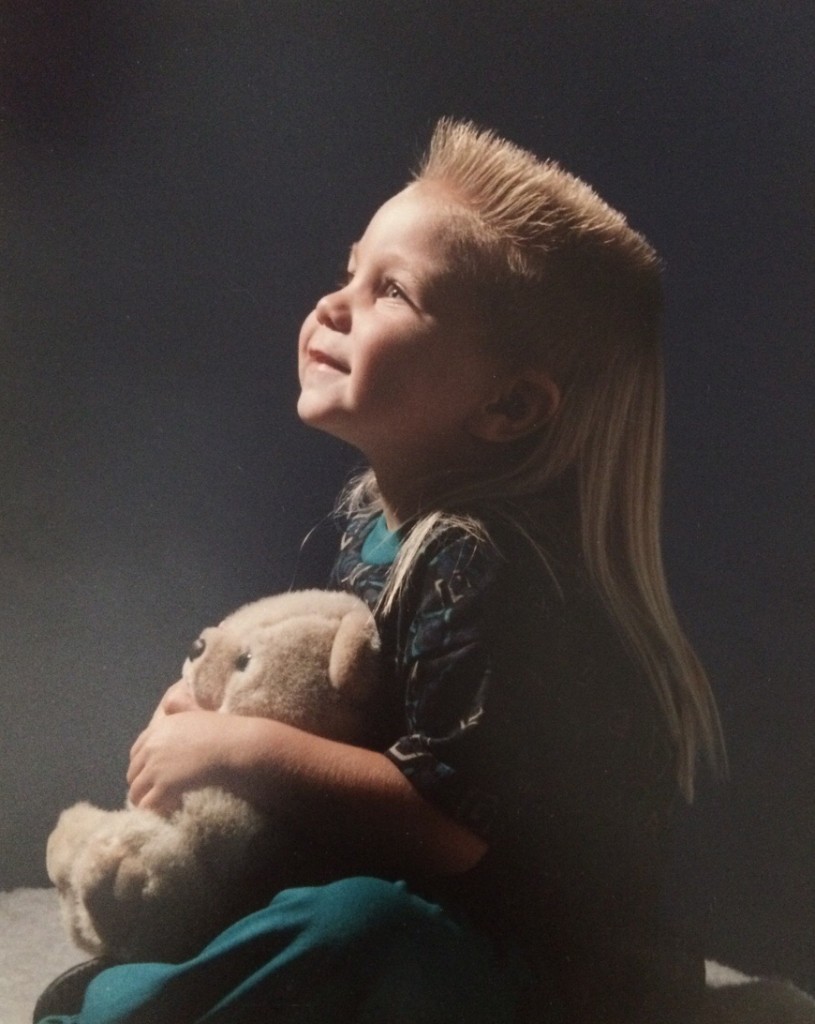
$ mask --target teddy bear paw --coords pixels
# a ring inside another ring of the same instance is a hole
[[[78,896],[104,946],[104,952],[121,960],[168,957],[182,947],[192,909],[206,903],[206,890],[200,868],[183,845],[179,831],[156,816],[135,815],[131,812],[122,828],[114,830],[108,836],[97,836],[92,848],[88,849],[75,875],[83,878]]]
[[[56,887],[62,891],[70,886],[75,864],[82,852],[101,830],[108,826],[112,812],[101,810],[86,802],[81,802],[63,811],[48,839],[46,850],[46,867],[49,877]]]
[[[112,912],[118,919],[130,912],[135,912],[156,888],[158,880],[155,870],[145,855],[146,836],[136,836],[132,834],[124,836],[116,834],[99,838],[85,858],[85,870],[78,872],[84,876],[80,896],[94,919],[105,920]]]

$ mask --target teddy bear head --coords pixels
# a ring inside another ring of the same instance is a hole
[[[192,645],[181,674],[201,707],[217,711],[273,718],[316,734],[348,743],[363,743],[368,726],[366,713],[375,697],[379,675],[379,640],[373,617],[364,602],[349,593],[317,590],[307,590],[267,597],[237,609],[218,626],[205,629]]]

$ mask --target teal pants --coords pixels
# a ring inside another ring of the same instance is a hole
[[[147,963],[117,965],[101,973],[89,985],[81,1012],[77,1016],[45,1018],[42,1024],[259,1024],[500,1024],[517,1024],[528,976],[518,957],[499,955],[490,940],[449,915],[444,909],[411,893],[404,884],[363,877],[347,879],[322,887],[282,891],[267,907],[234,924],[192,959],[179,964]]]

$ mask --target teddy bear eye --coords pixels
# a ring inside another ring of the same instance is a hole
[[[206,643],[203,638],[199,637],[192,644],[189,650],[188,655],[189,660],[193,661],[202,655],[206,647]]]
[[[235,666],[238,671],[244,671],[247,667],[251,660],[251,653],[245,652],[238,656],[235,661]]]

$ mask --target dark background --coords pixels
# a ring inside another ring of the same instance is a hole
[[[815,594],[812,251],[815,7],[808,0],[557,3],[319,2],[3,0],[0,4],[0,80],[2,84],[2,339],[0,343],[0,680],[4,721],[0,743],[0,886],[44,885],[43,843],[60,807],[83,797],[113,807],[123,800],[127,749],[200,628],[247,599],[290,585],[303,537],[327,510],[354,456],[295,420],[295,339],[299,323],[376,206],[401,185],[439,114],[472,117],[582,174],[652,240],[666,260],[669,414],[665,556],[678,606],[716,685],[731,751],[732,779],[725,787],[706,786],[678,840],[673,905],[710,954],[748,971],[776,971],[815,988],[815,789],[812,751]],[[326,544],[316,541],[301,554],[298,584],[320,580]]]

